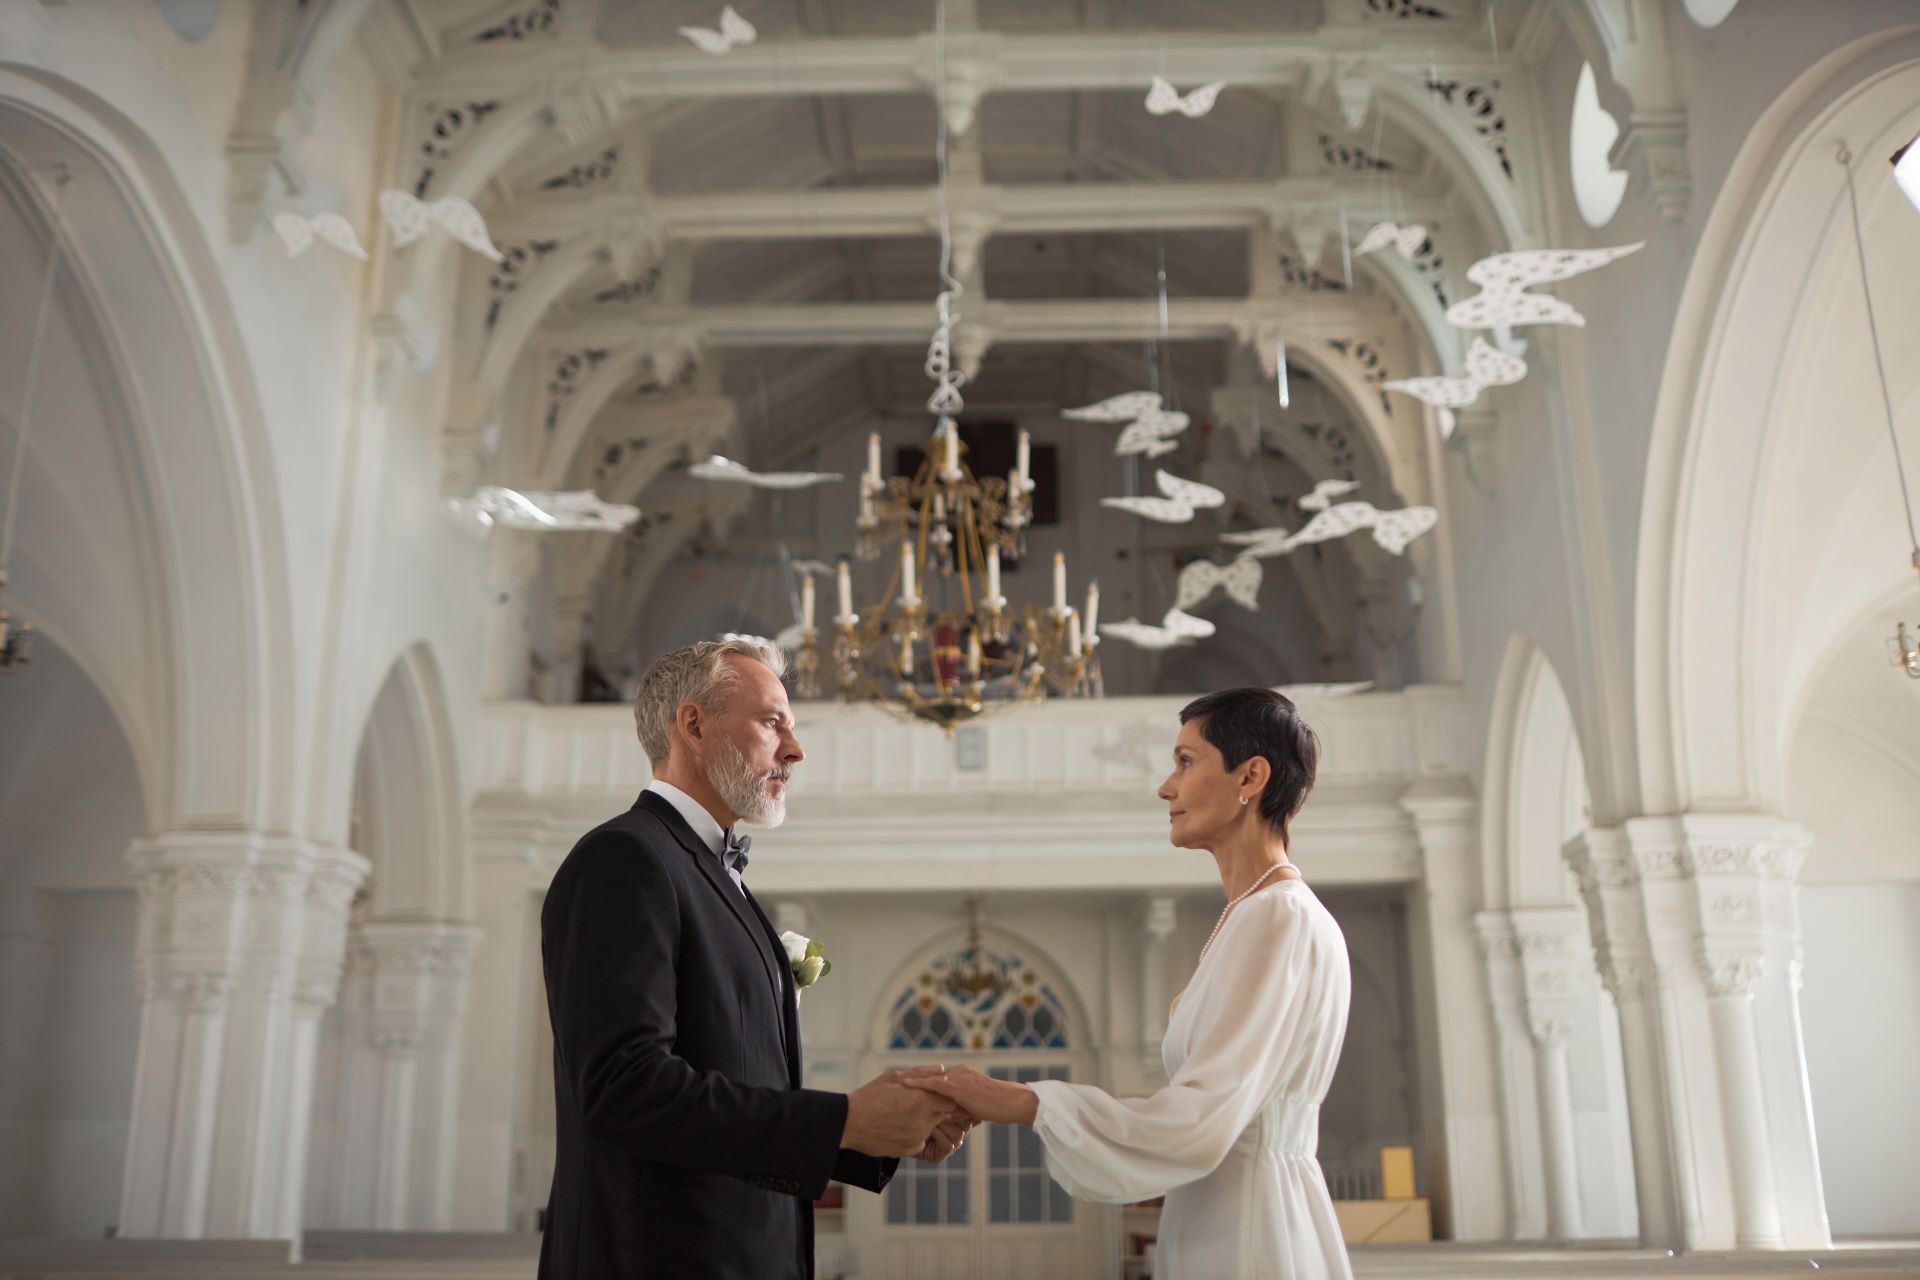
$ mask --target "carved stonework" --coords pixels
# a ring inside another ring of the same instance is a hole
[[[1683,110],[1657,112],[1636,112],[1629,116],[1608,157],[1613,167],[1625,170],[1658,215],[1669,220],[1683,219],[1691,197],[1691,178],[1687,150],[1687,125]]]
[[[568,402],[577,391],[587,375],[610,354],[605,347],[556,352],[547,387],[547,405],[543,421],[544,428],[550,433],[554,430]]]
[[[1451,15],[1436,5],[1419,0],[1365,0],[1368,16],[1385,19],[1410,19],[1447,20]]]
[[[506,302],[518,289],[531,268],[547,255],[558,249],[561,242],[556,239],[540,239],[498,246],[503,259],[490,270],[488,281],[489,300],[484,327],[491,332]]]
[[[618,163],[618,151],[609,147],[591,159],[573,163],[563,170],[550,175],[539,182],[538,186],[541,191],[569,190],[587,190],[611,183]]]
[[[532,39],[558,36],[560,0],[534,0],[534,2],[517,9],[468,37],[470,43],[481,44],[504,42],[522,42]]]
[[[435,175],[452,156],[461,139],[499,106],[497,101],[486,100],[452,104],[427,104],[424,110],[427,120],[423,138],[418,149],[419,165],[413,185],[414,196],[424,199]]]
[[[1320,133],[1317,139],[1323,163],[1327,168],[1355,172],[1392,172],[1396,166],[1386,158],[1370,153],[1355,143],[1348,143],[1327,133]]]
[[[1283,292],[1316,292],[1345,291],[1346,285],[1340,280],[1326,276],[1316,267],[1309,267],[1299,258],[1291,254],[1282,252],[1277,257]]]
[[[1745,955],[1728,957],[1703,954],[1699,959],[1700,973],[1712,997],[1744,997],[1752,995],[1764,973],[1764,961],[1762,957]]]
[[[1504,115],[1496,101],[1502,85],[1496,78],[1477,83],[1459,79],[1445,79],[1434,77],[1425,81],[1425,86],[1430,93],[1464,112],[1470,124],[1494,155],[1505,175],[1511,180],[1515,175],[1508,148],[1507,127]]]
[[[1754,877],[1765,880],[1790,881],[1797,879],[1807,851],[1791,845],[1754,843],[1731,845],[1693,844],[1683,854],[1686,871],[1692,875]]]
[[[596,304],[618,304],[646,300],[656,296],[663,277],[663,267],[657,263],[645,269],[632,273],[630,277],[592,295],[592,301]]]
[[[1708,904],[1708,916],[1714,923],[1724,926],[1740,926],[1750,924],[1754,916],[1754,904],[1750,897],[1741,894],[1717,895]]]
[[[1602,951],[1598,967],[1604,986],[1618,1005],[1645,999],[1652,995],[1659,982],[1658,968],[1650,958],[1641,956],[1616,956]]]
[[[1334,338],[1325,340],[1325,345],[1355,366],[1363,381],[1379,389],[1392,376],[1383,357],[1384,339]],[[1391,417],[1393,411],[1392,398],[1382,389],[1378,392],[1383,411]]]
[[[424,1028],[413,1026],[382,1026],[371,1029],[370,1040],[374,1047],[387,1056],[396,1058],[410,1056],[418,1052],[426,1042],[427,1034]]]
[[[1544,1048],[1556,1048],[1564,1046],[1571,1034],[1571,1023],[1568,1018],[1556,1016],[1533,1018],[1529,1024],[1529,1034],[1536,1044]]]
[[[234,976],[218,973],[175,974],[170,983],[172,995],[191,1013],[206,1014],[226,1013],[236,986]]]

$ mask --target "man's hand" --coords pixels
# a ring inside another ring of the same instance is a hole
[[[917,1157],[925,1163],[939,1163],[954,1153],[964,1141],[967,1133],[977,1122],[971,1116],[961,1113],[955,1117],[938,1124]]]
[[[849,1094],[847,1116],[840,1145],[877,1157],[905,1157],[919,1154],[933,1147],[936,1126],[953,1120],[957,1108],[941,1095],[908,1086],[909,1079],[939,1077],[944,1069],[937,1065],[904,1071],[885,1073]]]

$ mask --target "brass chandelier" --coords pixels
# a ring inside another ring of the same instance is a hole
[[[892,559],[890,579],[876,604],[855,610],[849,560],[840,559],[830,639],[824,645],[814,624],[815,592],[812,576],[802,578],[801,641],[795,659],[796,688],[802,697],[817,697],[828,687],[843,702],[868,704],[948,730],[988,714],[1049,697],[1098,697],[1102,687],[1097,654],[1098,584],[1089,585],[1084,613],[1068,604],[1065,556],[1054,556],[1052,604],[1011,605],[1001,590],[1001,558],[1021,556],[1032,514],[1029,437],[1021,431],[1016,464],[1007,477],[978,477],[971,471],[953,419],[943,415],[913,476],[882,479],[878,435],[869,437],[868,468],[861,478],[856,553],[862,560]]]

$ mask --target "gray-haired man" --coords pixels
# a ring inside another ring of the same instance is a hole
[[[635,704],[636,728],[655,775],[632,809],[582,837],[556,874],[542,912],[542,950],[554,1037],[558,1152],[540,1267],[541,1280],[581,1277],[812,1277],[812,1202],[833,1178],[878,1192],[904,1156],[941,1160],[963,1140],[968,1120],[939,1098],[884,1075],[848,1095],[803,1089],[795,991],[784,949],[741,875],[748,857],[737,823],[774,827],[784,820],[786,783],[803,756],[782,679],[784,657],[770,645],[737,641],[692,645],[661,656],[644,672]]]

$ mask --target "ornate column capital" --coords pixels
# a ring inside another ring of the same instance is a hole
[[[1535,1016],[1529,1022],[1529,1033],[1535,1044],[1545,1049],[1563,1048],[1570,1036],[1572,1027],[1571,1019],[1563,1015]]]
[[[1764,957],[1757,954],[1717,953],[1703,951],[1697,958],[1700,973],[1711,997],[1749,997],[1754,994],[1765,972]]]

